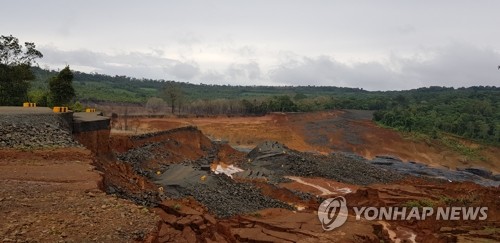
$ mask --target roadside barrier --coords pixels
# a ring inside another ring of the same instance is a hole
[[[94,108],[86,108],[85,112],[96,112],[96,109]]]
[[[53,107],[53,112],[59,113],[62,112],[68,112],[68,107]]]
[[[36,103],[24,102],[23,105],[23,107],[36,107]]]

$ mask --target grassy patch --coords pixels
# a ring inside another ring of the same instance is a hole
[[[412,132],[404,131],[398,128],[390,127],[379,122],[375,122],[379,127],[396,131],[405,139],[416,142],[424,142],[429,145],[432,145],[437,143],[443,145],[447,148],[465,157],[467,161],[479,160],[484,161],[488,161],[488,159],[482,155],[481,151],[484,149],[484,145],[481,145],[475,148],[474,147],[470,147],[462,143],[456,138],[451,137],[446,135],[447,134],[438,133],[435,138],[428,134],[421,132]]]
[[[486,161],[486,158],[482,155],[481,154],[481,150],[484,148],[481,146],[477,148],[473,148],[463,144],[455,139],[447,137],[441,137],[440,140],[445,146],[458,153],[466,157],[467,160],[479,160]]]
[[[478,200],[478,195],[473,193],[469,193],[468,195],[455,198],[453,197],[445,196],[441,196],[440,198],[440,202],[444,203],[447,206],[469,206]]]

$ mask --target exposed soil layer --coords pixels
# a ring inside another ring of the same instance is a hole
[[[98,156],[106,156],[111,154],[109,143],[109,138],[110,132],[109,128],[104,130],[98,130],[82,132],[76,133],[73,135],[76,141],[77,141]]]
[[[458,167],[480,166],[499,174],[500,152],[499,147],[481,146],[479,153],[482,158],[474,159],[468,158],[462,154],[438,142],[403,138],[401,134],[389,129],[381,128],[371,121],[371,112],[367,111],[343,110],[308,113],[275,113],[260,117],[238,117],[190,118],[167,118],[159,119],[135,118],[137,124],[135,132],[148,132],[193,125],[198,127],[204,134],[213,139],[228,141],[232,146],[250,149],[265,141],[278,141],[293,149],[304,151],[327,153],[338,151],[355,153],[371,159],[378,155],[392,155],[400,158],[405,161],[416,161],[435,166],[443,166],[454,169]],[[479,147],[467,141],[466,146]]]
[[[483,187],[472,183],[450,182],[446,180],[406,177],[391,169],[374,167],[369,160],[351,154],[341,153],[326,155],[306,153],[292,150],[277,142],[267,142],[259,145],[246,155],[215,142],[205,143],[198,130],[188,127],[165,132],[130,137],[130,150],[118,157],[162,188],[162,198],[178,198],[164,201],[155,209],[162,219],[159,239],[168,240],[176,237],[191,241],[270,241],[328,241],[353,242],[408,241],[445,242],[459,239],[480,240],[495,240],[499,238],[498,211],[499,187]],[[488,221],[469,221],[463,224],[447,221],[438,221],[430,219],[423,221],[376,221],[356,220],[352,207],[389,206],[403,206],[429,202],[434,206],[478,206],[496,209],[488,211]],[[345,195],[350,209],[347,223],[341,227],[329,232],[323,230],[315,212],[323,198]],[[233,174],[234,182],[228,177],[214,174],[207,169],[214,168],[214,164],[225,166],[232,163],[245,171]],[[189,155],[183,160],[176,160],[169,156],[176,153],[177,146],[170,147],[163,145],[172,143],[189,149]],[[267,197],[274,199],[276,203],[272,204],[260,200]],[[181,135],[192,139],[180,141],[177,137]],[[262,204],[263,208],[255,207],[255,202]],[[134,154],[147,154],[147,156],[135,156]],[[255,188],[249,192],[244,188]],[[155,164],[149,163],[153,160],[158,160]],[[190,213],[179,213],[183,210]]]
[[[173,241],[182,242],[379,242],[390,238],[378,222],[355,222],[351,216],[346,224],[339,230],[327,232],[323,231],[315,213],[311,212],[298,212],[282,209],[266,209],[246,215],[242,215],[228,219],[217,219],[206,213],[205,208],[189,198],[179,200],[166,200],[155,209],[162,221],[158,235],[158,242],[169,242]]]
[[[370,112],[337,111],[306,114],[274,114],[259,118],[179,119],[164,124],[164,120],[145,120],[174,130],[160,131],[139,122],[137,127],[154,133],[113,134],[109,140],[106,131],[77,135],[78,140],[94,152],[81,148],[22,150],[0,149],[0,180],[3,185],[0,189],[0,233],[4,242],[31,241],[54,242],[129,242],[134,241],[157,242],[424,242],[453,242],[460,240],[473,242],[500,241],[500,188],[436,178],[407,176],[405,165],[398,164],[397,159],[386,156],[370,161],[351,153],[330,152],[340,150],[368,155],[353,149],[364,146],[375,153],[387,154],[394,148],[374,150],[374,141],[367,140],[366,134],[395,135],[392,131],[376,127],[369,119]],[[468,220],[446,221],[429,218],[425,220],[357,220],[352,207],[392,206],[406,207],[424,205],[431,206],[488,207],[488,218],[484,220]],[[332,231],[323,230],[316,211],[323,199],[341,195],[346,198],[349,213],[346,224]],[[487,180],[496,180],[495,174],[487,170],[470,168],[460,172],[476,175]],[[389,153],[405,159],[405,145],[418,142],[405,140],[400,137],[391,141],[390,145],[402,149],[401,154]],[[240,146],[252,147],[250,153],[242,153],[220,140],[226,140],[235,145],[230,139],[238,139]],[[232,126],[234,137],[224,138],[213,134],[225,134]],[[220,171],[231,169],[244,170],[227,176]],[[202,133],[203,129],[212,131],[210,139]],[[201,131],[189,125],[197,121]],[[277,138],[272,142],[258,143],[272,138]],[[280,143],[285,137],[292,140]],[[430,148],[429,152],[433,157],[435,151]],[[309,150],[324,152],[305,153]],[[422,170],[418,166],[409,170]],[[265,130],[251,130],[257,127]],[[390,166],[397,165],[399,170]]]

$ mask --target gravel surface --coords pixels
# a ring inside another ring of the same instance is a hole
[[[197,160],[185,160],[177,164],[164,165],[159,168],[148,168],[146,162],[153,160],[158,161],[164,161],[170,155],[169,151],[162,149],[165,143],[171,143],[176,141],[166,140],[165,141],[149,143],[137,148],[132,149],[125,153],[119,154],[118,158],[123,161],[131,164],[136,172],[152,179],[158,184],[163,186],[166,196],[173,198],[181,198],[191,196],[204,205],[213,213],[219,217],[228,217],[241,214],[254,212],[266,208],[282,208],[293,209],[290,205],[263,195],[253,184],[236,182],[230,178],[224,175],[216,175],[213,173],[202,169],[203,165],[209,165],[215,159],[220,144],[214,143],[211,149],[207,150],[207,155]],[[158,169],[163,172],[158,176],[152,169]],[[204,176],[203,180],[200,178]]]
[[[0,114],[0,147],[15,148],[33,148],[56,147],[70,147],[81,146],[73,138],[66,122],[58,116],[54,114]]]
[[[293,207],[285,203],[262,194],[259,189],[249,183],[242,183],[233,181],[232,179],[222,174],[220,175],[208,174],[204,180],[200,180],[199,175],[193,176],[187,173],[186,178],[186,183],[182,183],[174,186],[166,186],[166,194],[174,198],[180,198],[188,196],[192,196],[198,201],[207,207],[210,212],[222,218],[242,214],[255,212],[262,209],[269,208],[283,208],[293,210]],[[167,169],[163,177],[170,177]],[[200,173],[195,170],[193,173]]]
[[[212,146],[215,151],[208,151],[207,156],[195,161],[186,160],[178,164],[166,165],[160,169],[161,175],[152,174],[151,168],[146,168],[147,161],[156,160],[164,160],[170,152],[157,148],[162,148],[164,143],[173,141],[166,140],[161,142],[153,142],[131,150],[118,156],[121,160],[132,164],[135,171],[152,179],[158,184],[164,186],[165,196],[173,198],[180,198],[191,196],[204,205],[213,213],[219,217],[229,217],[235,215],[254,212],[266,208],[282,208],[293,209],[290,205],[262,194],[260,190],[250,183],[237,182],[224,175],[217,175],[201,169],[200,165],[204,164],[208,165],[214,160],[217,146]],[[386,183],[403,178],[400,174],[382,169],[367,163],[364,159],[340,154],[326,156],[299,152],[288,149],[285,145],[274,142],[265,142],[253,150],[249,154],[250,163],[245,162],[239,165],[246,169],[238,177],[266,179],[272,183],[278,183],[288,181],[284,176],[323,177],[340,181],[346,183],[361,185],[366,185],[376,183]],[[309,195],[300,195],[307,199]]]
[[[265,174],[271,171],[272,173],[269,177],[271,181],[276,183],[283,182],[283,176],[321,177],[336,180],[340,182],[358,185],[367,185],[377,183],[387,183],[402,179],[404,177],[398,172],[388,170],[369,164],[364,158],[339,154],[332,154],[327,156],[308,153],[304,153],[288,149],[283,145],[275,145],[275,147],[279,147],[282,152],[269,157],[269,152],[267,148],[270,143],[263,143],[264,148],[260,149],[264,154],[260,155],[254,151],[259,151],[260,144],[251,154],[251,158],[257,158],[249,163],[241,165],[247,170],[253,171],[253,175],[261,172]]]

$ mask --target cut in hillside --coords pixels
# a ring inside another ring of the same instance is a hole
[[[275,113],[260,117],[241,117],[229,118],[225,117],[211,118],[146,118],[138,119],[138,131],[154,131],[186,126],[196,126],[213,139],[228,141],[231,145],[244,150],[252,148],[258,144],[268,140],[281,142],[294,149],[301,151],[315,151],[326,154],[333,152],[350,152],[358,154],[369,159],[386,155],[398,157],[405,161],[416,161],[428,164],[432,166],[445,166],[453,169],[458,168],[476,166],[498,172],[500,148],[492,146],[468,144],[464,145],[472,147],[479,157],[471,157],[438,140],[429,140],[407,137],[396,131],[378,126],[371,119],[372,112],[368,111],[345,110],[309,113]]]

